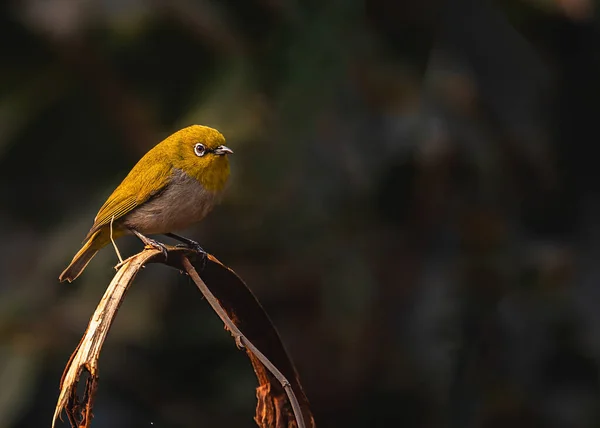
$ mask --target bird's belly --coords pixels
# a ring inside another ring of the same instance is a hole
[[[170,184],[158,195],[133,210],[123,218],[124,225],[145,234],[157,234],[170,232],[186,228],[203,219],[214,206],[218,196],[215,192],[208,191],[196,180],[179,171],[173,178]]]

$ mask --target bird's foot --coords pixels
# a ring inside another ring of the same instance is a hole
[[[159,250],[163,256],[166,262],[168,254],[167,249],[165,245],[140,233],[135,230],[131,229],[134,234],[143,242],[146,248],[151,248]]]
[[[206,254],[206,251],[200,246],[198,242],[182,236],[172,233],[166,233],[165,235],[178,241],[182,243],[175,246],[178,247],[189,248],[199,253]]]
[[[197,253],[201,259],[201,269],[199,270],[204,270],[207,260],[207,254],[205,250],[196,242],[190,240],[190,243],[188,243],[176,244],[175,246],[179,248],[185,248],[190,249]]]
[[[188,243],[184,243],[176,244],[175,246],[179,248],[187,248],[204,255],[206,255],[206,251],[196,242],[195,241],[191,241]]]
[[[148,241],[144,243],[146,248],[156,249],[160,251],[166,262],[168,254],[167,249],[165,245],[153,239],[147,237]]]

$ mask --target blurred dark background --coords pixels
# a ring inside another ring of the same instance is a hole
[[[77,251],[100,205],[143,153],[171,132],[195,122],[221,129],[234,151],[231,183],[225,200],[199,227],[183,232],[241,274],[269,313],[298,369],[320,427],[600,427],[600,310],[600,171],[596,158],[600,113],[600,28],[593,0],[425,0],[417,1],[171,0],[13,0],[0,5],[0,369],[0,428],[42,427],[50,424],[61,374],[112,274],[116,257],[111,247],[103,250],[74,284],[59,284],[56,278]],[[94,427],[253,427],[256,381],[249,363],[188,279],[158,264],[143,271],[126,298],[100,358],[100,388],[95,407]],[[126,255],[141,249],[136,239],[122,238],[120,248]]]

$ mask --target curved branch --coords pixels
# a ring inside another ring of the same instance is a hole
[[[92,410],[98,378],[98,361],[102,347],[115,316],[123,300],[125,294],[139,271],[144,265],[161,254],[160,250],[148,248],[126,260],[113,278],[91,318],[85,333],[66,366],[60,382],[60,393],[53,417],[52,428],[54,428],[57,419],[64,409],[72,426],[85,428],[89,427],[92,419]],[[82,400],[78,399],[76,392],[80,377],[84,371],[89,375]],[[76,420],[77,425],[73,425]]]
[[[201,255],[195,251],[187,248],[166,246],[168,254],[166,261],[160,250],[148,247],[118,265],[118,270],[108,287],[91,318],[85,333],[75,351],[67,364],[60,383],[60,393],[53,417],[52,428],[64,410],[73,427],[89,428],[92,420],[92,408],[98,384],[98,361],[102,347],[113,321],[126,293],[140,269],[147,263],[163,263],[186,272],[194,282],[235,339],[238,348],[245,348],[252,362],[260,384],[257,390],[259,401],[256,420],[261,427],[280,426],[281,422],[278,417],[265,422],[264,412],[259,415],[259,409],[268,408],[275,411],[272,405],[267,404],[268,397],[277,409],[275,414],[282,415],[280,406],[284,405],[279,398],[270,395],[270,384],[262,381],[265,368],[280,384],[286,393],[293,412],[284,424],[290,427],[305,428],[306,417],[312,428],[315,424],[306,399],[290,359],[278,360],[293,379],[288,380],[269,358],[264,355],[241,331],[228,313],[231,307],[222,305],[199,275],[188,258]],[[84,395],[80,399],[77,394],[77,387],[82,374],[88,374]],[[235,273],[208,254],[204,261]],[[259,361],[264,367],[258,368],[254,360]],[[299,404],[297,393],[300,394],[303,406]],[[238,277],[238,282],[244,287],[246,286]],[[260,307],[256,300],[254,305]],[[280,341],[276,340],[281,348]]]
[[[288,379],[276,368],[266,356],[257,349],[255,345],[250,342],[237,327],[222,308],[217,300],[199,276],[195,269],[186,256],[182,256],[182,264],[188,274],[200,290],[213,309],[221,319],[234,338],[238,348],[248,348],[259,360],[275,377],[280,382],[286,393],[290,401],[298,427],[302,428],[306,427],[300,405]]]

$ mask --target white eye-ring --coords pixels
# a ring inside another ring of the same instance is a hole
[[[194,150],[195,154],[200,157],[204,156],[206,152],[206,148],[203,144],[199,143],[197,143],[196,145],[195,143]]]

